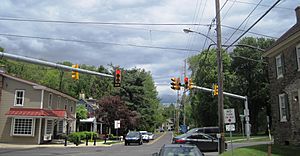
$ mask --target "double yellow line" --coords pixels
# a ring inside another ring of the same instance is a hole
[[[163,134],[148,144],[150,144],[150,145],[156,142],[161,139],[165,134],[166,136],[166,132],[163,133]]]

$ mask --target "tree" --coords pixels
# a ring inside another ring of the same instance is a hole
[[[88,115],[88,112],[85,106],[84,105],[80,105],[76,107],[76,123],[77,121],[76,126],[77,126],[76,129],[78,132],[78,128],[80,124],[80,120],[83,119],[87,119]]]
[[[110,128],[114,128],[114,121],[116,120],[120,120],[121,122],[121,132],[125,133],[126,131],[135,129],[138,125],[137,124],[140,117],[138,112],[129,110],[124,101],[123,102],[119,96],[107,96],[97,101],[98,108],[97,112],[98,118],[102,118],[103,122]]]
[[[213,97],[211,93],[196,90],[192,90],[190,94],[190,102],[191,102],[189,110],[191,111],[189,115],[192,119],[193,125],[198,126],[216,126],[218,123],[218,102],[217,97]],[[209,51],[204,51],[197,55],[190,57],[188,61],[190,68],[192,72],[192,77],[193,81],[196,85],[208,88],[212,88],[213,83],[217,83],[217,73],[216,50],[212,49]],[[224,77],[225,77],[224,82],[224,89],[227,90],[234,84],[235,75],[230,72],[231,59],[229,55],[223,51],[222,52],[223,59]],[[225,108],[227,107],[231,107],[232,105],[228,98],[224,97],[224,104]]]
[[[261,60],[263,52],[255,49],[244,47],[236,47],[231,55],[232,55],[234,59],[231,65],[232,72],[234,72],[237,77],[236,82],[232,90],[242,95],[247,95],[250,113],[250,122],[252,126],[252,133],[257,133],[261,126],[266,127],[262,121],[266,121],[266,115],[271,115],[269,96],[269,85],[267,71],[267,67],[266,63]],[[255,46],[262,49],[266,49],[271,46],[274,40],[261,38],[245,37],[238,44],[245,44]],[[252,60],[240,58],[235,56],[240,56],[252,59]],[[260,115],[262,113],[265,115]],[[252,61],[257,60],[259,61]]]

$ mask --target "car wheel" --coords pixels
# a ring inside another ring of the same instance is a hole
[[[125,142],[125,146],[127,146],[127,142]]]

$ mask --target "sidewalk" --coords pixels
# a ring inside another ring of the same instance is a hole
[[[88,145],[89,146],[86,146],[86,144],[85,142],[80,144],[77,146],[75,144],[68,142],[67,146],[64,146],[64,144],[50,144],[52,143],[46,144],[35,145],[21,144],[14,144],[4,143],[0,143],[0,149],[4,149],[2,148],[9,149],[21,149],[38,148],[68,148],[81,147],[109,147],[115,144],[120,144],[124,142],[120,142],[112,141],[108,140],[106,145],[104,142],[96,142],[96,146],[93,145],[93,142],[89,142]]]

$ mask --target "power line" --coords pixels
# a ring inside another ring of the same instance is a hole
[[[259,5],[263,0],[260,0],[259,2],[252,10],[248,15],[242,22],[238,27],[237,29],[241,28],[241,26],[248,20],[246,19],[250,19],[249,18],[254,11],[256,10]],[[224,44],[226,44],[233,36],[237,31],[236,29],[231,35],[225,42]]]
[[[239,3],[252,5],[256,5],[256,3],[248,2],[241,1],[235,0],[236,2]],[[278,6],[273,8],[282,9],[290,10],[294,11],[294,9],[292,8],[284,7],[280,7]],[[258,6],[265,7],[270,7],[270,5],[261,4]],[[234,0],[228,0],[233,2]]]
[[[238,37],[235,41],[230,44],[230,46],[225,49],[225,51],[229,49],[228,48],[234,44],[242,37],[251,29],[264,17],[278,4],[281,0],[277,0],[263,15],[258,19],[245,31],[244,32],[243,34]]]
[[[20,18],[16,18],[0,17],[0,21],[13,21],[24,22],[28,22],[47,23],[56,23],[73,24],[77,24],[96,25],[131,25],[150,26],[148,25],[157,26],[196,26],[209,26],[208,24],[194,23],[151,23],[133,22],[105,22],[87,21],[75,21],[57,20],[50,20],[34,19]]]
[[[0,36],[14,37],[23,38],[39,39],[44,40],[52,40],[56,41],[73,42],[83,43],[96,44],[105,44],[119,46],[128,46],[133,47],[146,48],[157,49],[168,50],[185,51],[189,50],[192,51],[198,52],[200,50],[190,49],[179,48],[167,47],[154,46],[142,45],[130,44],[116,43],[110,42],[92,41],[83,40],[69,39],[55,38],[47,37],[31,36],[25,35],[7,34],[0,33]]]
[[[248,33],[262,36],[275,39],[279,39],[276,37],[272,36],[259,33],[251,31],[248,31]],[[226,25],[220,25],[223,27],[236,30],[241,31],[245,31],[247,30],[241,29],[240,29]]]

